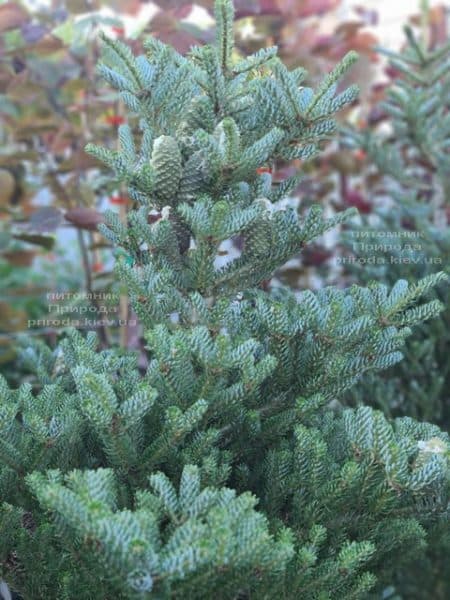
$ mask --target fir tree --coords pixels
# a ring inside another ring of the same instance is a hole
[[[344,410],[338,399],[366,373],[385,369],[401,359],[401,350],[411,327],[440,313],[441,303],[423,298],[445,276],[439,273],[410,284],[400,280],[390,289],[382,284],[340,290],[332,288],[295,295],[288,290],[264,291],[260,284],[310,240],[351,216],[349,212],[327,220],[315,206],[304,219],[277,204],[299,180],[296,176],[278,185],[260,168],[277,159],[311,158],[335,129],[333,114],[356,97],[355,87],[336,94],[336,84],[357,57],[350,53],[314,91],[303,83],[307,74],[301,69],[287,71],[271,47],[240,61],[233,52],[232,5],[228,0],[216,0],[217,44],[194,49],[185,58],[155,39],[148,40],[146,56],[134,57],[125,44],[105,38],[101,72],[140,122],[120,127],[120,152],[91,146],[88,150],[111,166],[118,181],[125,182],[136,205],[124,224],[111,212],[101,231],[124,252],[117,262],[117,276],[127,284],[131,301],[145,331],[150,366],[140,375],[135,354],[113,349],[98,351],[95,335],[84,337],[72,330],[54,351],[41,344],[27,344],[24,357],[37,379],[34,388],[28,383],[13,391],[2,381],[0,422],[1,560],[4,579],[27,599],[172,598],[270,599],[275,598],[363,599],[389,582],[398,562],[413,557],[425,544],[426,528],[447,514],[449,440],[435,425],[418,423],[407,417],[391,422],[370,407]],[[223,243],[238,236],[244,241],[241,255],[224,266],[217,265]]]
[[[353,269],[359,281],[380,280],[392,285],[399,276],[414,280],[442,270],[450,273],[450,229],[447,224],[450,213],[450,117],[449,106],[450,78],[450,42],[435,49],[427,49],[410,28],[406,28],[407,43],[401,54],[387,53],[392,67],[402,76],[387,92],[386,100],[378,107],[386,116],[383,122],[384,135],[375,128],[358,133],[348,131],[346,142],[365,150],[381,177],[377,185],[370,190],[372,197],[381,200],[375,214],[363,221],[361,229],[350,234],[353,252],[362,268]],[[447,308],[439,318],[418,328],[405,347],[405,360],[396,369],[362,382],[347,394],[351,403],[358,403],[362,398],[391,415],[409,415],[433,421],[448,431],[450,424],[450,364],[448,353],[450,342],[450,319],[448,286],[439,286],[435,293]],[[428,555],[428,563],[423,563],[407,572],[401,586],[406,598],[423,598],[423,586],[432,585],[436,590],[435,598],[447,598],[450,594],[445,557],[450,549],[450,530],[447,523],[435,532],[440,539],[434,541],[436,552]]]
[[[403,52],[398,55],[388,52],[392,65],[403,75],[387,92],[387,98],[378,108],[387,115],[383,123],[384,134],[370,128],[360,133],[347,131],[348,137],[344,141],[365,150],[381,177],[369,194],[380,203],[376,214],[363,220],[361,229],[350,233],[349,239],[356,258],[354,270],[359,281],[382,280],[391,285],[400,277],[415,280],[441,270],[450,272],[450,231],[447,221],[450,197],[450,115],[448,101],[450,86],[450,43],[433,51],[423,48],[410,29],[407,28],[408,42]],[[394,373],[388,372],[385,386],[379,385],[373,400],[385,411],[395,415],[406,414],[436,422],[447,429],[450,425],[450,366],[446,350],[450,342],[450,314],[448,308],[438,319],[420,328],[406,346],[406,361]],[[449,299],[447,285],[438,288],[438,297],[447,307]]]

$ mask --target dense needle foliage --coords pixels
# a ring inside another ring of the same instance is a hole
[[[120,151],[90,146],[88,150],[106,162],[128,189],[136,204],[124,223],[111,211],[101,232],[120,248],[116,274],[128,287],[131,302],[144,328],[149,362],[145,374],[138,371],[136,355],[113,349],[98,351],[96,337],[71,331],[54,351],[40,344],[28,344],[24,356],[37,381],[12,391],[2,383],[0,421],[1,561],[4,579],[27,599],[189,598],[258,599],[287,598],[360,599],[388,584],[396,567],[424,547],[427,528],[448,513],[448,437],[436,427],[404,417],[391,422],[373,408],[343,409],[338,398],[368,372],[380,371],[398,362],[411,327],[440,313],[441,303],[423,297],[446,276],[436,273],[417,282],[398,281],[390,289],[382,284],[340,290],[332,288],[295,295],[288,290],[265,291],[264,280],[309,241],[349,217],[351,212],[327,220],[316,206],[303,219],[279,203],[299,180],[297,176],[276,185],[265,167],[276,159],[310,159],[335,129],[333,114],[356,97],[355,87],[336,93],[337,82],[356,59],[351,53],[314,90],[304,85],[304,70],[287,71],[271,47],[243,60],[233,54],[233,8],[229,0],[216,0],[216,45],[193,49],[186,58],[152,38],[147,43],[147,55],[134,57],[126,45],[105,38],[101,73],[118,92],[134,118],[119,130]],[[223,244],[239,236],[243,248],[240,256],[222,265]]]
[[[429,51],[408,27],[405,50],[398,55],[388,51],[392,67],[399,72],[399,79],[387,92],[387,97],[377,109],[384,116],[381,127],[370,128],[362,132],[346,132],[345,141],[367,152],[370,165],[375,165],[378,177],[371,177],[375,183],[367,191],[378,207],[375,213],[364,219],[360,228],[349,232],[353,259],[348,262],[356,280],[368,283],[371,279],[392,284],[400,277],[417,279],[442,270],[448,274],[450,270],[450,124],[449,98],[450,88],[450,42]],[[420,326],[406,344],[404,361],[381,376],[367,379],[348,392],[348,400],[353,404],[366,401],[392,416],[407,415],[433,422],[448,431],[450,424],[450,362],[448,352],[450,341],[450,300],[447,285],[437,287],[436,294],[446,308],[438,318]],[[434,528],[434,540],[425,562],[413,565],[402,577],[401,590],[405,598],[423,598],[423,589],[434,588],[434,598],[448,598],[450,594],[450,581],[448,577],[446,559],[450,550],[450,527],[448,520]]]

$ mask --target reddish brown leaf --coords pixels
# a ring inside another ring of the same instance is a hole
[[[378,42],[378,40],[376,36],[370,32],[366,31],[359,31],[354,37],[349,40],[349,44],[351,44],[353,49],[360,53],[373,54],[375,55],[374,48]]]
[[[319,35],[312,47],[314,53],[323,55],[334,61],[340,59],[350,50],[355,50],[362,54],[368,55],[371,60],[377,56],[373,49],[378,41],[375,35],[367,31],[360,31],[361,23],[343,23],[337,29],[335,34],[327,35]]]
[[[161,219],[161,215],[162,214],[153,212],[149,214],[147,218],[147,222],[150,224],[152,224],[159,221]]]
[[[400,77],[401,76],[401,72],[394,67],[390,65],[388,65],[384,70],[385,74],[391,79],[396,79]]]
[[[430,46],[434,48],[436,45],[444,44],[447,40],[448,35],[447,18],[447,8],[443,5],[437,5],[439,6],[432,7],[429,12],[430,40]]]
[[[167,44],[172,45],[179,53],[184,54],[188,52],[192,46],[197,44],[198,40],[193,36],[187,32],[182,30],[175,30],[171,31],[161,32],[162,33],[154,36]]]
[[[274,15],[281,14],[281,11],[278,0],[235,0],[235,6],[236,18],[238,19],[256,15]]]
[[[33,50],[37,52],[42,55],[49,54],[53,53],[63,48],[64,44],[63,44],[62,40],[51,34],[46,34],[36,43],[32,46]]]
[[[159,34],[168,31],[172,31],[176,29],[178,25],[178,20],[174,17],[172,13],[160,11],[151,19],[150,25],[152,33]]]
[[[2,253],[2,257],[6,259],[11,265],[16,266],[26,267],[31,265],[36,254],[36,251],[32,250],[16,250]]]
[[[347,21],[349,22],[344,22],[339,24],[335,31],[336,35],[341,36],[339,37],[346,38],[351,37],[355,35],[363,25],[361,22],[351,21]]]
[[[17,28],[29,21],[29,16],[25,9],[16,2],[6,2],[0,6],[0,33],[8,30]]]
[[[329,250],[324,247],[318,246],[304,248],[301,255],[302,261],[303,266],[320,266],[326,262],[332,255],[333,253]]]
[[[361,194],[361,192],[355,189],[347,191],[343,199],[345,206],[350,207],[356,207],[361,214],[367,214],[371,212],[373,207],[371,203]]]
[[[341,0],[278,0],[278,4],[282,12],[295,15],[295,16],[304,18],[312,16],[321,15],[336,8],[341,2]]]
[[[105,221],[102,214],[93,209],[82,207],[78,207],[68,210],[65,214],[65,219],[71,223],[75,227],[82,229],[94,231],[97,230],[97,226]]]
[[[180,20],[184,19],[188,17],[192,11],[193,7],[193,3],[187,3],[183,5],[174,9],[173,14],[175,18]]]

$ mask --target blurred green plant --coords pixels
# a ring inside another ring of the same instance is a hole
[[[363,218],[360,228],[347,232],[348,252],[344,258],[346,270],[358,280],[394,283],[398,277],[413,280],[440,271],[450,272],[450,42],[430,49],[407,26],[406,31],[407,43],[400,55],[384,50],[398,75],[395,84],[387,89],[384,101],[379,104],[377,124],[359,131],[346,130],[344,140],[345,145],[363,150],[367,158],[363,187],[365,195],[371,198],[371,214]],[[450,426],[450,297],[448,287],[437,288],[436,294],[446,307],[440,318],[431,323],[421,325],[405,347],[405,361],[381,376],[369,378],[347,393],[347,401],[353,405],[370,402],[391,416],[407,415],[431,421],[448,430]],[[448,520],[435,528],[428,554],[411,569],[398,573],[398,591],[403,598],[422,599],[427,586],[433,586],[433,598],[446,599],[450,596],[450,583],[447,570],[447,558],[450,551],[450,529]]]

